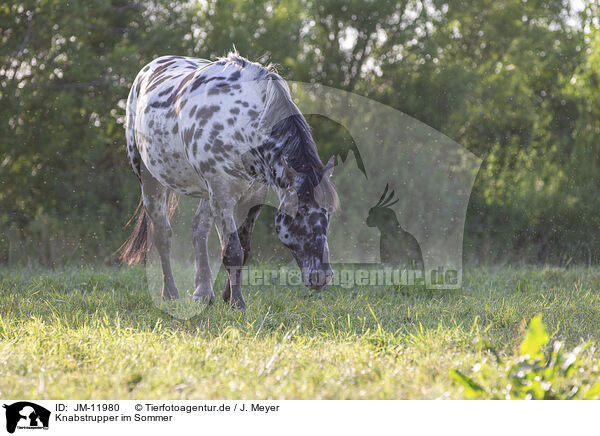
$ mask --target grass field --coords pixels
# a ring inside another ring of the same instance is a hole
[[[229,309],[221,301],[187,321],[175,318],[156,307],[145,289],[142,268],[85,268],[54,270],[5,269],[0,274],[0,398],[76,399],[139,398],[183,399],[252,398],[295,399],[414,399],[465,398],[465,390],[448,375],[452,368],[469,373],[473,367],[489,361],[493,355],[481,345],[484,340],[505,360],[516,354],[529,320],[540,313],[552,339],[562,340],[569,349],[586,341],[594,343],[580,354],[582,375],[596,371],[600,353],[595,345],[600,340],[600,273],[598,269],[512,268],[466,269],[462,291],[432,291],[414,287],[347,289],[331,286],[314,295],[305,288],[246,289],[247,315]],[[502,383],[491,376],[490,385]]]

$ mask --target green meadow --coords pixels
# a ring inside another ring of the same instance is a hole
[[[166,399],[421,399],[509,398],[506,379],[517,377],[508,366],[525,364],[523,341],[540,349],[543,369],[528,364],[526,374],[516,371],[527,386],[539,382],[546,394],[578,398],[594,398],[594,380],[598,379],[600,324],[600,271],[596,268],[521,267],[466,268],[462,290],[435,291],[413,286],[349,288],[329,286],[316,294],[302,287],[252,287],[244,290],[248,308],[245,315],[226,306],[217,292],[217,302],[188,319],[171,315],[148,294],[144,268],[75,267],[58,270],[28,269],[5,269],[0,272],[0,398],[61,399],[159,398]],[[546,331],[528,329],[529,322],[539,314]],[[559,340],[565,353],[557,362],[553,357]],[[184,309],[193,304],[187,295],[175,304]]]

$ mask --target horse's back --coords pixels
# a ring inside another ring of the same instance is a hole
[[[128,143],[152,175],[164,185],[184,195],[205,196],[206,177],[215,174],[233,178],[245,178],[240,156],[255,143],[259,114],[264,103],[264,86],[258,86],[256,80],[261,72],[260,68],[242,58],[212,62],[204,59],[175,56],[165,56],[153,60],[140,71],[132,87],[128,101]]]

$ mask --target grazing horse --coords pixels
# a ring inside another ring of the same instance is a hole
[[[199,204],[192,223],[193,241],[196,253],[195,291],[192,298],[211,304],[214,300],[207,245],[208,235],[214,223],[217,229],[222,249],[222,262],[230,278],[222,295],[232,306],[245,310],[240,281],[241,269],[248,258],[252,231],[270,186],[280,198],[274,226],[281,242],[290,249],[301,270],[303,283],[313,289],[321,289],[332,276],[327,238],[330,217],[338,203],[337,194],[329,180],[333,169],[333,158],[324,166],[320,159],[307,122],[292,100],[286,82],[269,67],[260,66],[234,53],[213,62],[192,57],[166,56],[155,59],[142,69],[135,80],[128,96],[126,122],[127,153],[132,167],[141,184],[142,192],[135,229],[120,249],[122,262],[133,264],[143,260],[153,241],[158,251],[162,267],[164,299],[175,299],[179,296],[170,265],[171,229],[168,216],[177,194],[198,198]]]

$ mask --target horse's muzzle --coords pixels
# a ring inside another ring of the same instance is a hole
[[[330,280],[333,274],[333,272],[330,266],[327,265],[323,268],[316,269],[309,271],[307,271],[306,274],[303,273],[304,284],[311,289],[315,290],[319,290],[325,286]]]

